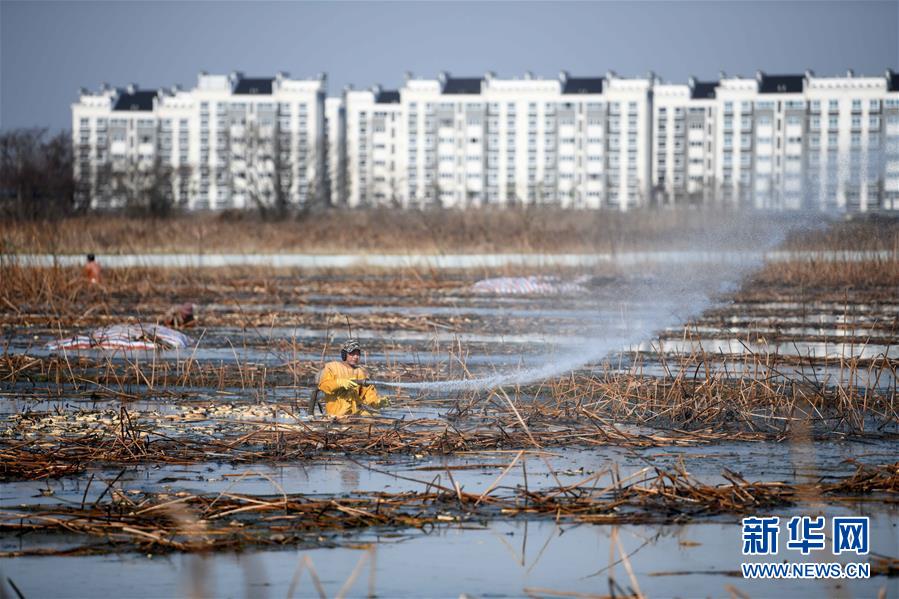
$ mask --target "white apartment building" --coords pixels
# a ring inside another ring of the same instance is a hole
[[[119,90],[104,85],[97,94],[82,90],[79,101],[72,105],[75,174],[81,194],[89,194],[92,208],[124,206],[131,194],[146,194],[152,188],[165,188],[165,193],[171,193],[176,205],[189,209],[236,209],[277,204],[300,205],[321,197],[323,186],[326,153],[324,127],[325,77],[291,80],[284,72],[268,78],[249,78],[240,73],[221,75],[200,73],[195,89],[140,90],[135,84]]]
[[[161,168],[177,205],[190,209],[244,208],[281,202],[300,206],[314,200],[349,206],[454,207],[537,204],[576,208],[626,210],[639,205],[713,201],[767,208],[813,208],[855,211],[899,209],[899,74],[888,71],[882,76],[817,77],[814,73],[745,77],[720,75],[717,81],[663,82],[651,73],[646,78],[623,78],[610,71],[601,77],[573,77],[563,71],[557,78],[501,78],[490,72],[481,77],[453,77],[447,72],[429,80],[407,74],[400,90],[346,88],[341,97],[325,99],[325,76],[299,81],[281,73],[272,78],[200,74],[195,89],[140,90],[135,86],[83,94],[72,108],[76,176],[81,193],[89,193],[94,207],[119,206]]]
[[[754,131],[755,127],[754,116],[755,100],[758,94],[758,80],[738,77],[728,78],[722,74],[714,90],[719,121],[717,128],[718,134],[715,140],[716,168],[715,179],[717,183],[714,191],[722,201],[747,205],[753,201],[753,190],[755,155]]]
[[[607,162],[606,189],[602,206],[624,210],[639,205],[645,205],[650,201],[653,130],[653,97],[652,88],[655,77],[651,73],[648,78],[623,79],[611,72],[607,75],[604,93],[608,106],[606,124],[608,157]]]
[[[885,75],[887,90],[883,104],[883,160],[884,164],[883,177],[883,200],[881,208],[885,210],[899,210],[899,74],[888,70]]]
[[[347,183],[350,205],[369,204],[381,205],[465,207],[482,205],[557,204],[566,207],[598,208],[608,206],[624,210],[648,198],[651,143],[650,80],[620,78],[610,73],[606,77],[574,78],[563,72],[556,79],[537,79],[529,74],[520,79],[500,79],[491,72],[480,78],[458,78],[442,72],[436,79],[417,79],[408,74],[404,85],[399,91],[349,91],[344,94],[347,119]]]
[[[896,75],[889,70],[883,77],[856,77],[851,72],[839,77],[816,77],[811,71],[800,75],[774,75],[758,72],[754,78],[720,76],[718,82],[690,82],[691,94],[682,86],[655,83],[653,92],[655,105],[653,185],[667,203],[695,199],[737,202],[763,208],[810,208],[855,211],[896,209],[899,196],[899,108]],[[707,123],[678,124],[678,116],[690,117],[705,116]],[[679,156],[686,143],[687,152],[695,155]],[[673,129],[670,105],[675,105]],[[686,129],[688,140],[677,137]],[[701,147],[699,130],[704,131]],[[699,156],[700,146],[706,153]],[[703,173],[698,171],[703,160]]]
[[[691,77],[688,85],[653,83],[653,137],[651,177],[654,193],[653,199],[659,203],[676,203],[686,201],[707,201],[715,193],[716,181],[721,180],[721,175],[716,173],[717,162],[716,149],[721,147],[717,119],[718,109],[715,99],[715,82],[700,82]]]
[[[404,206],[403,195],[403,173],[399,163],[406,151],[401,126],[402,115],[399,92],[390,90],[384,90],[377,87],[370,90],[345,90],[344,99],[346,110],[346,185],[347,203],[350,207],[365,206]]]
[[[887,149],[888,132],[884,115],[888,101],[887,94],[889,86],[888,77],[856,77],[850,72],[844,77],[816,77],[809,72],[806,77],[805,99],[807,103],[808,139],[806,146],[806,188],[811,196],[820,198],[821,208],[830,209],[838,208],[850,211],[865,211],[886,206],[888,189],[886,185]]]
[[[347,204],[346,180],[345,176],[346,172],[346,120],[345,107],[342,98],[332,97],[325,100],[325,138],[326,157],[325,186],[328,192],[328,203],[332,205],[343,205]]]

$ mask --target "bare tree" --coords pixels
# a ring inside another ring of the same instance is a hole
[[[439,180],[439,174],[434,168],[434,175],[430,184],[429,185],[422,203],[422,209],[428,210],[431,209],[440,209],[444,208],[442,197],[443,190]]]
[[[404,207],[403,202],[403,187],[406,181],[406,177],[390,177],[389,193],[387,200],[386,207],[393,209],[400,209]]]
[[[243,162],[243,167],[235,173],[235,190],[246,194],[249,204],[254,205],[263,219],[280,219],[286,216],[289,200],[289,188],[285,189],[282,167],[283,163],[279,149],[278,138],[273,125],[270,132],[255,122],[250,122],[245,125],[243,134],[232,140],[232,147],[238,150],[232,154],[232,159]]]
[[[113,205],[118,204],[130,213],[147,216],[164,217],[170,215],[174,206],[175,190],[174,169],[157,158],[150,160],[132,159],[112,166],[109,176],[109,193]]]
[[[75,198],[75,180],[73,170],[73,150],[70,133],[62,132],[48,139],[46,129],[19,129],[0,134],[0,202],[5,213],[20,218],[47,218],[70,213],[76,209]]]
[[[313,213],[328,209],[331,204],[329,200],[329,189],[328,179],[323,175],[327,170],[326,164],[323,168],[322,162],[318,160],[318,153],[312,146],[307,149],[306,159],[299,165],[307,179],[306,193],[302,203],[299,208],[301,213]],[[308,178],[310,165],[314,165],[311,179]]]

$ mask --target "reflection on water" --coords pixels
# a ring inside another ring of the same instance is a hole
[[[294,582],[296,596],[316,596],[311,577],[313,572],[329,597],[345,587],[350,596],[361,596],[373,591],[381,597],[459,597],[463,592],[475,596],[521,596],[529,592],[539,595],[557,593],[608,594],[610,577],[625,590],[633,584],[621,560],[625,554],[642,592],[651,598],[676,595],[724,596],[728,584],[748,596],[808,597],[842,593],[846,596],[874,596],[883,587],[890,597],[899,592],[899,579],[874,578],[860,581],[753,581],[733,576],[742,561],[739,518],[725,520],[683,525],[574,526],[543,521],[453,525],[429,531],[377,531],[346,537],[328,537],[334,541],[351,541],[356,548],[293,549],[198,555],[15,558],[2,563],[2,576],[11,578],[27,597],[85,597],[113,592],[118,596],[147,597],[195,595],[220,596],[286,597]],[[867,515],[872,518],[871,551],[884,555],[897,555],[899,544],[893,523],[899,514],[896,508],[881,507],[872,512],[863,504],[849,508],[828,506],[826,515]],[[756,561],[817,561],[860,562],[861,558],[828,555],[804,557],[782,546],[778,555]],[[811,513],[800,508],[777,511],[781,519]]]
[[[275,496],[282,492],[319,497],[358,492],[422,492],[430,482],[444,483],[451,472],[454,482],[468,493],[479,494],[486,491],[515,456],[512,452],[482,452],[473,456],[393,456],[377,459],[337,455],[287,465],[210,463],[187,465],[141,465],[128,468],[119,478],[118,487],[127,492],[210,494],[228,492],[248,496]],[[883,464],[895,461],[895,439],[868,439],[863,443],[824,441],[810,441],[801,448],[810,456],[803,470],[792,461],[798,445],[791,443],[722,443],[689,447],[633,449],[609,445],[588,448],[569,447],[543,452],[541,458],[526,452],[519,462],[523,466],[510,471],[503,477],[501,490],[527,486],[530,490],[544,490],[557,487],[556,477],[568,485],[597,473],[596,487],[601,489],[613,483],[612,469],[623,479],[650,466],[673,470],[682,465],[695,480],[710,485],[729,484],[721,474],[726,468],[751,481],[790,481],[802,476],[828,479],[851,476],[857,468],[850,458],[869,464]],[[13,508],[21,504],[50,505],[62,502],[96,501],[105,489],[95,481],[116,479],[122,468],[92,469],[79,475],[52,480],[8,482],[0,487],[0,508]],[[95,483],[88,489],[87,484],[92,475]],[[556,476],[549,474],[548,463]],[[633,428],[635,434],[645,429]]]

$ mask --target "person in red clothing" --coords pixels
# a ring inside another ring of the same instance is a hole
[[[87,261],[83,268],[85,278],[93,285],[101,283],[101,268],[99,264],[95,259],[94,254],[87,254]]]

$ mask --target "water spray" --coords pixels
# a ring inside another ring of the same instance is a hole
[[[791,231],[819,226],[822,221],[820,214],[809,215],[805,213],[777,214],[778,220],[772,220],[770,214],[736,213],[719,229],[708,231],[700,238],[690,240],[691,246],[711,258],[696,264],[693,270],[670,268],[658,277],[640,282],[631,290],[632,300],[649,296],[656,300],[658,309],[652,317],[638,324],[625,320],[626,334],[610,335],[608,330],[594,324],[585,324],[586,334],[551,359],[547,357],[542,365],[465,379],[413,382],[368,381],[376,386],[425,392],[472,392],[512,385],[524,385],[563,374],[603,360],[612,354],[644,341],[665,328],[677,325],[699,314],[713,303],[715,295],[733,292],[742,278],[762,265],[765,252],[783,241]],[[732,240],[739,237],[750,243],[752,249],[744,254],[733,255]]]

